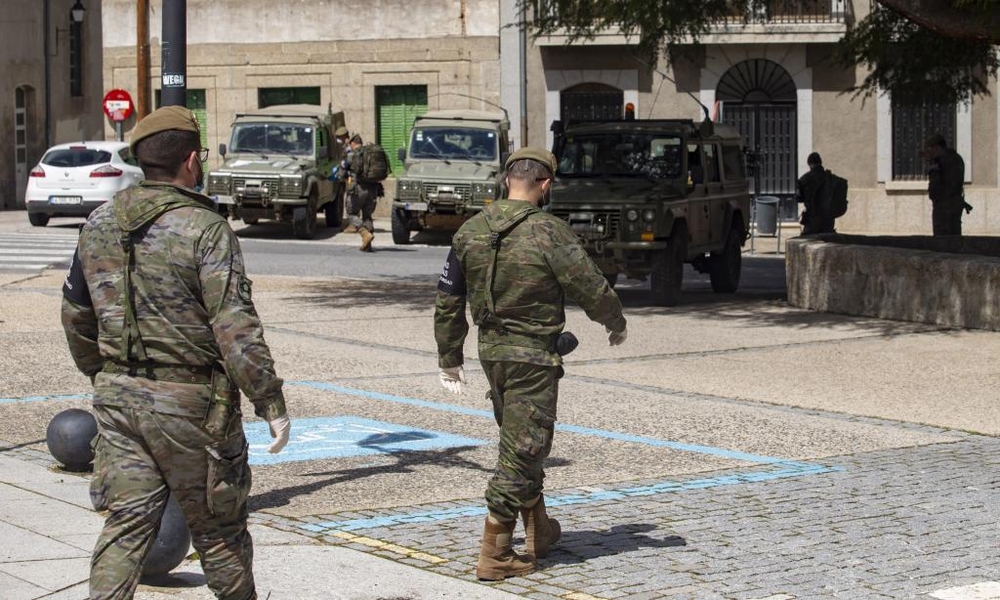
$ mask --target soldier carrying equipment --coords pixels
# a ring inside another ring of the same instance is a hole
[[[356,164],[351,168],[356,174],[359,181],[366,182],[380,182],[386,179],[391,171],[389,164],[388,158],[383,148],[377,144],[372,143],[364,146],[357,152]]]

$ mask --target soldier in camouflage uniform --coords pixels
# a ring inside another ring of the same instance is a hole
[[[374,235],[373,215],[379,195],[380,183],[365,181],[360,177],[362,173],[363,140],[360,135],[356,134],[349,141],[350,151],[345,159],[351,174],[351,182],[348,188],[348,199],[347,214],[349,225],[345,232],[353,231],[358,233],[362,240],[359,249],[366,252],[372,251],[372,243]]]
[[[482,580],[496,580],[532,572],[535,558],[542,558],[562,534],[558,523],[546,515],[543,496],[543,462],[550,452],[556,416],[558,381],[562,374],[562,361],[555,344],[565,324],[564,303],[567,298],[582,307],[591,319],[606,326],[612,346],[622,343],[628,334],[619,299],[566,223],[539,209],[548,199],[556,166],[552,153],[526,147],[512,154],[504,168],[510,198],[494,202],[466,222],[454,235],[452,248],[439,281],[435,315],[435,332],[442,385],[458,394],[465,383],[463,345],[469,328],[465,315],[467,302],[478,331],[479,358],[489,383],[495,417],[500,429],[498,463],[486,491],[488,514],[476,574]],[[511,537],[520,514],[525,526],[526,556],[512,550]]]
[[[136,126],[130,143],[147,179],[94,211],[82,230],[74,260],[63,289],[62,321],[75,365],[95,383],[93,409],[99,425],[91,496],[97,509],[109,511],[92,558],[90,585],[91,599],[132,598],[141,573],[143,560],[152,546],[169,494],[174,494],[185,515],[209,585],[218,597],[230,599],[257,598],[251,569],[252,543],[247,528],[247,502],[251,481],[240,409],[240,389],[251,399],[257,415],[268,421],[275,441],[268,450],[276,453],[287,443],[290,427],[282,392],[253,302],[237,239],[210,199],[192,190],[203,178],[198,125],[191,110],[173,105],[151,113]]]

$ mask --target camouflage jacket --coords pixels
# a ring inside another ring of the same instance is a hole
[[[467,300],[474,322],[479,328],[479,357],[486,360],[509,361],[553,366],[561,364],[561,358],[554,352],[554,344],[565,323],[564,303],[567,298],[579,305],[591,319],[617,332],[624,331],[626,324],[619,299],[566,223],[527,202],[515,200],[501,200],[493,203],[463,224],[453,238],[453,246],[439,281],[435,315],[435,334],[441,368],[464,364],[463,347],[468,328],[465,313]]]
[[[179,186],[146,181],[119,194],[93,212],[82,230],[74,259],[63,290],[62,322],[76,367],[95,380],[95,404],[136,407],[185,416],[204,416],[213,392],[238,396],[229,379],[252,401],[257,415],[270,420],[285,413],[281,379],[277,377],[251,297],[251,282],[246,276],[238,241],[225,219],[215,212],[210,199]],[[200,381],[144,376],[141,368],[136,377],[108,368],[136,365],[153,365],[167,373],[186,371],[208,373]],[[130,257],[125,248],[130,244],[135,249]]]
[[[942,154],[931,161],[928,170],[928,191],[929,197],[933,203],[955,207],[961,207],[964,202],[964,195],[963,191],[965,167],[963,158],[953,149],[947,147]]]

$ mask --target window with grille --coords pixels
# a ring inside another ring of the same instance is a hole
[[[892,98],[892,179],[896,181],[919,180],[927,180],[926,165],[923,158],[924,143],[927,138],[935,134],[941,134],[950,147],[955,147],[956,135],[956,105],[952,103],[937,103],[922,99],[909,99],[899,100]]]
[[[82,56],[83,51],[82,34],[82,23],[71,22],[69,30],[70,37],[69,46],[69,73],[70,95],[74,97],[78,97],[83,95],[83,88],[82,75],[83,71]]]
[[[281,88],[258,88],[258,108],[264,108],[276,105],[298,104],[321,105],[320,87],[285,87]]]

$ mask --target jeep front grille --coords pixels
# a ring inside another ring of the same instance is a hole
[[[471,196],[471,184],[456,184],[424,183],[424,195],[431,201],[445,203],[460,202],[464,203],[468,202]]]
[[[616,239],[620,227],[621,217],[620,212],[591,211],[579,211],[563,209],[552,210],[554,215],[568,223],[575,233],[583,240],[590,241]]]
[[[246,198],[273,198],[277,196],[278,187],[278,183],[277,179],[249,179],[242,178],[233,180],[233,188],[235,193]]]

